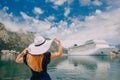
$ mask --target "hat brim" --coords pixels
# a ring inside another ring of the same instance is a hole
[[[48,50],[50,47],[53,41],[54,40],[45,40],[47,41],[43,44],[39,46],[35,46],[35,44],[33,43],[29,45],[30,50],[29,51],[30,54],[35,55],[39,55],[45,53],[47,50],[48,52]]]

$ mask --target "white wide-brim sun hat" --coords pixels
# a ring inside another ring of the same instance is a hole
[[[44,53],[48,51],[53,41],[54,40],[47,40],[41,36],[37,36],[36,38],[35,36],[34,42],[31,44],[30,44],[28,48],[30,49],[29,52],[30,54],[35,55],[39,55]]]

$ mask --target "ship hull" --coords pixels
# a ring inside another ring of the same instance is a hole
[[[78,55],[83,56],[92,55],[96,56],[101,55],[109,55],[110,52],[115,50],[115,48],[94,48],[96,49],[92,49],[81,51],[68,50],[68,55]]]

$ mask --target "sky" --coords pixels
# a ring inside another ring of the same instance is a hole
[[[109,44],[120,44],[120,4],[120,0],[0,0],[0,22],[4,23],[4,24],[6,28],[7,29],[13,32],[24,32],[29,31],[34,32],[43,36],[48,37],[52,39],[56,37],[60,39],[62,41],[63,47],[65,47],[67,48],[75,44],[82,44],[86,41],[92,39],[102,39],[106,40]]]

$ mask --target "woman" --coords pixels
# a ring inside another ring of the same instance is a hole
[[[16,61],[18,63],[23,63],[23,62],[31,69],[32,75],[30,79],[31,80],[51,80],[51,79],[48,73],[47,72],[47,66],[50,62],[50,60],[61,56],[62,54],[62,48],[61,43],[59,39],[55,38],[52,40],[47,40],[41,36],[37,36],[36,38],[35,36],[34,43],[30,44],[28,48],[25,49],[17,56]],[[53,53],[48,52],[49,47],[50,48],[52,41],[55,41],[58,45],[58,51]]]

